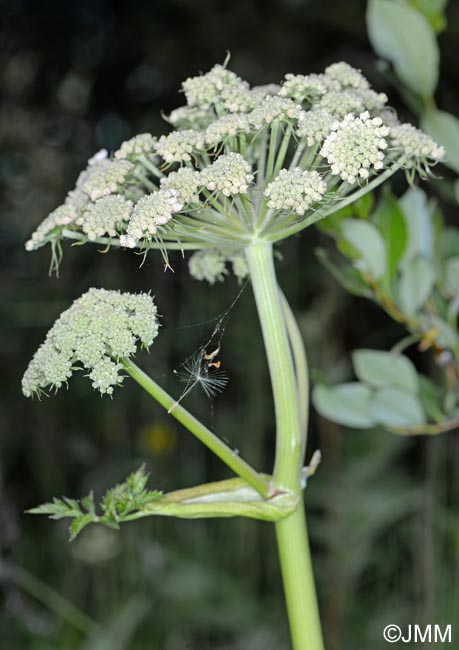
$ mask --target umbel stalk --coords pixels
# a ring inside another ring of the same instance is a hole
[[[276,430],[276,454],[273,480],[275,490],[287,489],[302,495],[301,474],[307,426],[307,412],[306,419],[299,408],[298,391],[307,388],[297,384],[287,329],[285,324],[282,300],[275,273],[272,246],[264,242],[256,242],[247,248],[246,253],[269,366],[275,408]],[[277,543],[293,646],[294,650],[324,650],[307,533],[303,499],[301,498],[295,511],[286,518],[275,523]]]

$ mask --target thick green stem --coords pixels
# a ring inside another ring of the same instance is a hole
[[[267,355],[273,392],[276,421],[276,462],[273,476],[276,489],[290,489],[296,491],[300,490],[300,472],[303,460],[301,455],[303,434],[301,430],[297,398],[295,372],[277,284],[274,266],[272,246],[263,242],[257,242],[247,248],[247,258]]]
[[[264,498],[268,498],[272,495],[272,491],[267,481],[216,435],[179,404],[150,377],[139,368],[131,360],[123,359],[123,365],[125,369],[134,380],[176,419],[192,433],[230,468],[250,485]]]
[[[323,650],[324,648],[310,553],[303,499],[301,499],[295,511],[287,517],[275,523],[276,536],[281,567],[293,649],[298,650]]]
[[[278,489],[290,489],[301,495],[301,470],[307,425],[307,409],[300,412],[295,371],[282,304],[274,267],[272,246],[263,242],[256,242],[247,249],[247,258],[268,360],[276,415],[276,459],[274,473],[274,486]],[[303,499],[291,515],[275,524],[278,548],[293,646],[294,650],[324,650],[307,535]],[[295,339],[295,334],[290,323],[290,336]],[[293,317],[289,312],[288,318]]]

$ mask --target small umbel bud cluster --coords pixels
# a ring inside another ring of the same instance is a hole
[[[229,112],[239,112],[248,110],[253,107],[253,102],[248,83],[239,78],[236,74],[230,71],[221,65],[215,65],[208,73],[185,80],[182,85],[188,105],[192,107],[210,108],[221,105]]]
[[[87,194],[90,199],[94,201],[104,196],[117,192],[124,183],[133,169],[133,164],[126,160],[115,160],[104,159],[100,160],[96,160],[90,165],[80,178],[77,185],[81,190]]]
[[[300,105],[290,99],[276,96],[267,96],[249,115],[250,121],[255,129],[261,129],[276,120],[293,121],[300,119],[304,112]]]
[[[224,116],[216,120],[208,126],[205,132],[205,140],[208,145],[212,146],[231,137],[234,137],[241,133],[250,133],[251,127],[250,119],[247,114],[243,113],[239,114],[233,113]]]
[[[128,140],[122,143],[121,147],[114,153],[114,159],[127,159],[129,160],[134,159],[141,155],[150,154],[154,154],[157,140],[150,133],[142,133],[144,134],[139,134]]]
[[[195,252],[190,258],[188,264],[190,275],[195,279],[201,281],[206,281],[212,285],[218,282],[222,282],[227,274],[225,263],[226,259],[223,253],[218,250],[211,249]]]
[[[201,133],[190,129],[186,130],[181,130],[173,132],[166,136],[161,136],[158,141],[156,148],[157,153],[163,158],[166,163],[181,162],[191,161],[193,153],[204,148],[204,140]]]
[[[445,151],[443,147],[438,145],[432,138],[409,123],[392,126],[390,130],[393,147],[401,149],[406,156],[408,166],[415,166],[419,163],[423,163],[426,165],[430,163],[436,163],[442,160],[445,155]]]
[[[177,191],[180,199],[184,204],[195,204],[199,203],[199,189],[202,184],[200,173],[187,167],[182,167],[166,176],[160,180],[161,189],[168,190],[173,190]]]
[[[38,247],[46,240],[47,236],[55,230],[55,229],[67,226],[75,222],[78,216],[78,210],[72,205],[65,204],[60,206],[48,215],[38,227],[32,235],[30,239],[26,242],[25,247],[27,251],[31,251]]]
[[[322,96],[331,91],[339,91],[341,87],[339,83],[326,74],[318,74],[300,75],[286,74],[284,82],[278,94],[283,97],[288,97],[296,101],[301,102]]]
[[[163,189],[143,197],[136,204],[127,228],[127,234],[121,237],[121,244],[127,247],[134,247],[138,241],[144,238],[148,239],[158,231],[158,226],[162,226],[172,219],[174,213],[179,212],[183,207],[183,203],[180,199],[178,190],[173,189]]]
[[[384,125],[380,117],[371,118],[369,112],[364,112],[357,118],[352,115],[347,115],[343,121],[334,123],[332,132],[325,141],[320,153],[330,163],[332,173],[339,176],[345,181],[351,184],[355,183],[357,178],[367,179],[372,170],[379,170],[383,168],[384,152],[387,147],[387,142],[386,138],[390,132],[389,128]]]
[[[76,222],[87,235],[90,241],[106,235],[113,237],[119,236],[125,224],[130,218],[133,205],[132,201],[128,200],[123,196],[114,194],[100,198],[94,203],[90,203],[82,215]]]
[[[205,281],[212,285],[218,282],[222,282],[228,274],[226,264],[231,262],[233,274],[240,282],[246,278],[249,272],[247,261],[243,253],[236,254],[226,253],[217,249],[207,249],[194,253],[190,258],[188,264],[189,272],[192,277],[199,281]]]
[[[286,169],[282,169],[277,177],[267,187],[264,194],[268,199],[268,207],[279,211],[294,212],[301,216],[308,210],[311,204],[321,200],[327,188],[326,184],[323,180],[318,172],[312,171],[302,171],[299,167],[290,171]]]
[[[331,131],[336,119],[328,110],[322,109],[315,109],[304,113],[298,123],[297,134],[299,138],[305,138],[308,146],[311,146],[322,143]]]
[[[250,184],[254,178],[251,172],[251,165],[245,160],[243,156],[237,153],[229,153],[231,154],[221,156],[211,165],[203,170],[200,175],[201,184],[212,192],[216,191],[221,193],[227,197],[238,194],[246,193]]]
[[[39,396],[49,388],[56,389],[67,383],[74,371],[81,369],[86,370],[94,388],[102,394],[112,395],[114,387],[122,383],[123,378],[120,374],[122,367],[121,360],[134,356],[138,343],[147,348],[152,344],[158,333],[157,310],[152,298],[147,294],[134,294],[98,289],[91,289],[72,304],[59,318],[48,333],[44,343],[38,349],[25,372],[22,382],[22,388],[25,396],[29,397],[35,394]]]
[[[342,88],[355,88],[364,89],[369,88],[369,82],[362,74],[360,70],[354,68],[345,62],[338,62],[333,64],[332,64],[325,69],[325,74],[332,79],[339,82]]]

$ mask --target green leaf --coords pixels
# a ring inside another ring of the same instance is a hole
[[[368,222],[354,219],[347,219],[342,222],[342,235],[346,242],[352,246],[358,257],[357,268],[377,280],[385,273],[386,267],[386,253],[384,241],[377,228]]]
[[[353,362],[356,374],[360,381],[375,387],[386,386],[398,387],[406,390],[412,393],[416,393],[419,387],[418,380],[418,376],[415,368],[411,361],[406,357],[402,355],[377,350],[361,349],[353,353]]]
[[[425,414],[420,399],[411,393],[397,388],[385,387],[376,391],[371,400],[369,411],[370,417],[379,424],[391,428],[407,428],[417,426],[425,423]]]
[[[433,289],[436,277],[435,269],[431,261],[421,256],[417,256],[409,261],[403,268],[399,285],[399,301],[401,309],[407,316],[411,317],[419,310],[430,295]]]
[[[63,499],[54,498],[52,503],[48,503],[42,504],[34,508],[28,510],[27,513],[32,514],[37,514],[48,515],[52,519],[56,520],[69,517],[75,517],[82,514],[78,504],[71,506]]]
[[[409,88],[423,98],[427,99],[433,96],[438,81],[439,59],[439,51],[434,32],[425,17],[409,6],[390,0],[370,0],[368,5],[367,16],[368,33],[373,46],[377,53],[382,57],[391,61],[400,80]]]
[[[341,234],[341,224],[344,219],[352,218],[354,214],[352,205],[349,205],[331,214],[324,219],[318,221],[316,226],[320,231],[333,237],[339,237]]]
[[[352,383],[346,383],[333,387],[328,387],[321,385],[316,386],[313,392],[313,401],[316,409],[323,416],[333,421],[350,427],[361,428],[368,428],[373,425],[373,421],[369,414],[369,410],[371,399],[371,390],[367,387],[357,382]]]
[[[378,228],[384,238],[387,257],[386,267],[386,272],[387,286],[395,275],[399,264],[406,250],[408,241],[408,229],[404,214],[397,200],[390,194],[385,194],[379,202],[373,218],[373,222]]]
[[[66,497],[60,499],[54,498],[52,503],[46,503],[28,511],[32,514],[46,514],[52,519],[73,518],[70,528],[70,540],[75,539],[82,529],[90,523],[99,523],[117,529],[119,528],[119,522],[129,520],[129,516],[141,510],[154,501],[160,500],[163,494],[159,491],[145,489],[149,476],[143,465],[139,470],[133,473],[122,483],[107,491],[100,504],[103,514],[99,517],[96,512],[94,497],[92,492],[81,500],[81,506],[79,501]]]
[[[425,112],[421,118],[421,128],[429,134],[436,142],[444,147],[446,152],[445,164],[454,170],[459,173],[459,120],[448,112],[433,109]]]
[[[435,33],[438,34],[443,31],[446,26],[446,18],[444,13],[448,0],[409,0],[409,4],[411,5],[426,17]]]
[[[438,332],[436,341],[440,347],[454,351],[455,354],[459,354],[459,336],[456,328],[451,327],[451,326],[436,314],[423,314],[421,320],[421,326],[426,330],[434,327]]]
[[[441,422],[447,418],[447,415],[443,413],[441,401],[443,391],[429,378],[423,375],[419,375],[420,385],[420,396],[425,412],[429,418],[437,422]]]
[[[459,256],[459,229],[448,227],[450,228],[445,228],[441,235],[441,254],[444,259]]]
[[[315,252],[319,260],[323,265],[340,284],[345,290],[354,295],[370,298],[373,294],[364,281],[359,271],[348,265],[341,267],[341,268],[333,263],[325,249],[319,248],[315,250]]]
[[[73,541],[83,529],[89,524],[94,523],[95,519],[94,515],[91,513],[87,513],[83,515],[75,518],[71,524],[69,529],[70,533],[70,541]]]
[[[360,219],[367,219],[374,205],[374,196],[372,192],[368,192],[359,199],[353,203],[351,207],[356,216]]]
[[[454,294],[459,294],[459,256],[457,257],[453,257],[448,259],[445,265],[445,280],[447,288]]]
[[[416,187],[411,187],[403,196],[399,202],[405,217],[408,228],[408,243],[402,263],[418,255],[433,259],[434,255],[435,236],[434,232],[433,213],[432,207],[429,205],[427,196],[423,191]]]

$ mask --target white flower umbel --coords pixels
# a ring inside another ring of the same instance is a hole
[[[290,171],[283,168],[277,177],[266,188],[264,194],[268,199],[268,207],[277,210],[285,212],[294,212],[302,217],[312,204],[321,200],[327,188],[326,184],[323,180],[318,172],[312,171],[302,171],[299,167]]]
[[[279,84],[271,83],[270,84],[266,84],[252,87],[251,92],[252,95],[255,99],[257,104],[258,103],[266,98],[266,97],[271,96],[279,95],[281,87]]]
[[[26,242],[25,247],[27,251],[31,251],[40,247],[47,238],[47,236],[57,228],[70,225],[77,219],[79,213],[74,206],[64,204],[48,215],[33,233],[30,239]]]
[[[233,274],[240,282],[248,277],[249,273],[248,264],[245,255],[241,254],[236,254],[230,257],[229,260],[232,265]]]
[[[147,132],[142,134],[139,134],[128,140],[122,143],[121,147],[113,154],[116,159],[134,159],[140,155],[154,153],[157,139]]]
[[[348,114],[359,114],[365,110],[365,102],[360,94],[353,90],[343,90],[339,91],[333,91],[326,94],[315,104],[315,108],[325,110],[331,113],[337,118],[342,119]]]
[[[241,98],[249,89],[249,85],[243,81],[235,74],[221,65],[215,65],[210,71],[203,75],[189,78],[183,82],[182,86],[188,105],[194,107],[208,108],[220,104],[229,106],[227,110],[231,111],[231,103],[235,101],[236,94],[240,96],[233,108],[235,113],[241,110],[246,110],[247,106],[241,109]]]
[[[120,359],[133,357],[138,344],[149,348],[158,334],[157,310],[152,298],[146,294],[134,294],[98,289],[91,289],[74,302],[72,306],[62,314],[48,333],[44,343],[38,349],[25,372],[22,382],[22,389],[26,396],[39,395],[48,388],[57,389],[64,385],[76,369],[86,369],[93,383],[93,387],[102,393],[111,394],[114,388],[122,382]]]
[[[158,227],[164,225],[172,219],[174,213],[179,212],[183,207],[183,202],[180,200],[178,191],[173,189],[163,189],[143,197],[137,202],[127,228],[127,234],[122,240],[122,245],[129,247],[133,247],[143,238],[149,239],[158,232]]]
[[[240,282],[246,278],[249,273],[247,261],[243,253],[232,254],[218,249],[209,249],[194,253],[189,259],[188,266],[190,275],[195,279],[199,281],[205,281],[212,285],[218,282],[223,282],[228,274],[227,263],[231,264],[231,267],[234,275]]]
[[[133,164],[126,160],[113,160],[103,159],[94,161],[80,176],[77,182],[77,187],[87,194],[92,201],[110,194],[117,193],[126,181],[133,169]]]
[[[227,197],[238,194],[243,194],[247,192],[248,188],[254,177],[251,171],[251,165],[245,160],[243,156],[237,153],[232,153],[220,156],[213,164],[207,167],[201,172],[200,176],[202,184],[211,192],[220,192]]]
[[[379,170],[383,169],[384,152],[387,147],[387,137],[390,131],[388,127],[384,125],[380,117],[371,118],[369,112],[364,112],[357,118],[352,115],[347,115],[343,121],[334,123],[332,132],[326,139],[320,153],[331,166],[332,174],[340,176],[342,180],[352,184],[356,182],[357,178],[367,179],[372,170]]]
[[[369,82],[362,74],[360,70],[354,68],[345,62],[338,62],[328,66],[325,70],[325,74],[332,79],[339,82],[342,88],[360,88],[362,89],[369,88]]]
[[[189,168],[184,167],[170,173],[160,180],[161,189],[168,190],[174,190],[178,192],[179,200],[185,204],[195,204],[199,203],[199,189],[202,185],[202,181],[199,172]]]
[[[407,166],[415,166],[419,163],[427,164],[432,163],[436,163],[444,159],[445,151],[443,147],[438,145],[432,138],[409,123],[397,125],[390,127],[390,131],[392,146],[402,151],[408,158]]]
[[[252,110],[257,104],[260,98],[251,92],[248,82],[241,82],[238,84],[224,87],[221,92],[221,99],[224,109],[230,113],[238,113]]]
[[[249,115],[250,120],[253,126],[257,129],[261,129],[266,126],[271,124],[274,120],[289,121],[296,121],[300,119],[304,112],[301,106],[288,98],[272,96],[267,96],[264,101],[259,104]]]
[[[157,153],[163,158],[166,163],[181,162],[191,161],[193,154],[201,151],[204,147],[204,140],[203,136],[200,132],[190,129],[173,132],[166,136],[161,136],[158,141],[156,147]]]
[[[400,125],[395,115],[386,105],[387,95],[373,91],[359,70],[343,62],[329,66],[323,74],[287,74],[282,85],[272,84],[254,88],[224,66],[218,65],[205,74],[186,80],[183,86],[188,105],[173,111],[168,119],[178,129],[158,139],[145,132],[122,144],[111,158],[105,149],[94,155],[65,201],[66,205],[46,218],[26,245],[30,251],[49,242],[52,247],[52,268],[58,268],[62,255],[61,239],[94,241],[102,245],[138,248],[144,251],[159,248],[168,265],[167,251],[213,249],[241,253],[255,240],[279,241],[327,216],[343,199],[348,204],[386,179],[400,167],[404,167],[410,180],[415,172],[424,173],[443,156],[443,149],[411,125]],[[327,207],[303,193],[298,174],[308,170],[319,172],[322,179],[327,179]],[[297,181],[290,188],[291,215],[281,215],[273,205],[287,205],[287,196],[274,198],[274,193],[287,178]],[[115,195],[133,203],[129,220],[117,200],[95,205],[103,198]],[[291,170],[292,176],[278,175],[282,169]],[[120,211],[120,219],[115,216],[115,205]]]
[[[222,282],[227,274],[226,265],[226,259],[223,253],[217,250],[208,250],[198,251],[191,256],[188,263],[189,273],[195,279],[201,281],[206,281],[212,285],[218,282]]]
[[[214,118],[214,114],[207,108],[183,106],[173,110],[168,116],[164,116],[167,121],[176,128],[184,130],[189,129],[195,129],[199,130],[205,128]]]
[[[360,98],[366,110],[371,111],[369,112],[375,111],[381,116],[380,114],[384,109],[386,102],[387,104],[388,98],[385,93],[378,93],[370,89],[358,89],[354,91]]]
[[[244,113],[232,113],[224,116],[216,120],[208,126],[204,133],[205,142],[210,146],[213,146],[231,137],[234,137],[242,133],[248,134],[251,130],[251,122],[249,116]]]
[[[299,138],[305,138],[308,146],[311,146],[322,143],[331,131],[336,119],[328,110],[322,109],[314,109],[304,113],[298,123],[298,127],[296,133]]]
[[[87,235],[89,240],[94,240],[99,237],[107,235],[111,237],[117,237],[130,218],[133,205],[132,201],[128,200],[123,195],[110,195],[99,199],[94,203],[89,204],[87,208],[77,220],[77,223]]]
[[[316,74],[302,75],[286,74],[285,79],[279,91],[280,97],[287,97],[297,101],[302,102],[309,99],[321,97],[328,92],[333,91],[338,91],[342,88],[339,82],[324,74]]]

